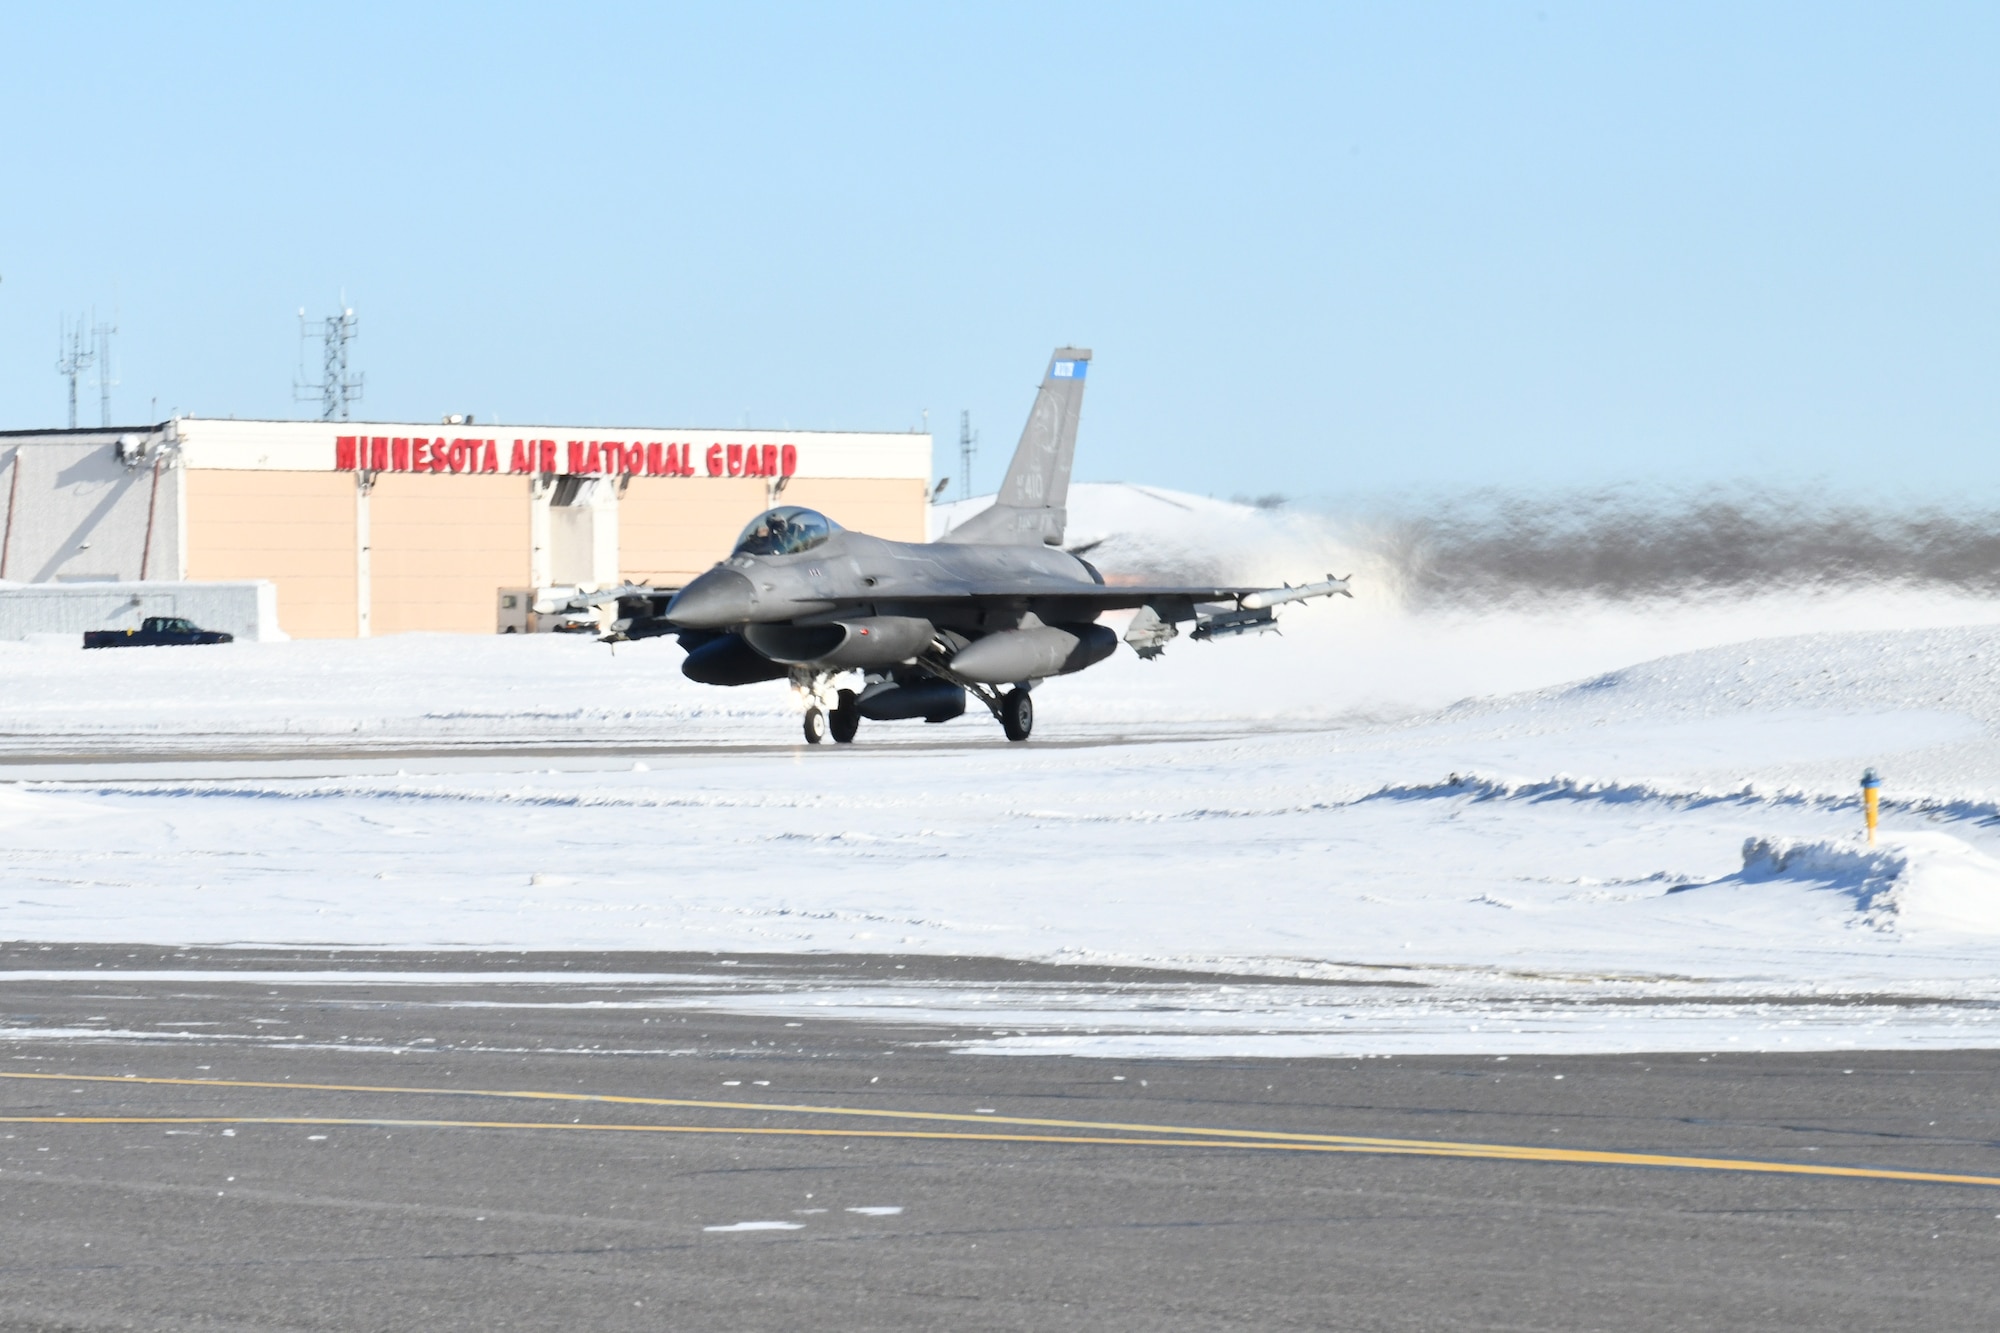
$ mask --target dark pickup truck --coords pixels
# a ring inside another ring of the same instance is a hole
[[[230,633],[200,629],[184,617],[145,617],[140,628],[136,629],[85,632],[83,647],[90,648],[215,644],[233,642],[234,636]]]

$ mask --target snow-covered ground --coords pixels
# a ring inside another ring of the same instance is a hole
[[[1360,983],[1344,986],[959,989],[738,993],[732,1006],[837,1006],[847,1016],[981,1018],[984,1049],[1215,1054],[1996,1044],[2000,1024],[2000,603],[1908,589],[1427,613],[1405,610],[1357,576],[1357,600],[1288,608],[1283,636],[1173,646],[1154,664],[1127,655],[1044,690],[1035,742],[1010,747],[990,719],[866,726],[855,748],[805,748],[784,686],[712,691],[683,681],[672,644],[442,636],[87,654],[63,641],[0,645],[0,733],[13,756],[158,752],[161,765],[45,768],[0,759],[0,938],[748,951],[894,951],[1102,961]],[[1858,776],[1870,765],[1885,779],[1884,843],[1861,849]],[[641,759],[482,753],[492,746],[654,745]],[[466,751],[418,760],[369,757],[391,746]]]

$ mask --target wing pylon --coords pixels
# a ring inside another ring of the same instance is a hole
[[[1179,633],[1179,623],[1191,620],[1195,623],[1189,637],[1197,642],[1277,630],[1275,607],[1285,604],[1336,595],[1352,597],[1348,578],[1329,575],[1323,580],[1298,586],[1286,584],[1274,589],[1238,590],[1233,593],[1233,605],[1199,600],[1189,590],[1179,595],[1168,594],[1144,601],[1124,634],[1124,640],[1142,660],[1156,660]]]

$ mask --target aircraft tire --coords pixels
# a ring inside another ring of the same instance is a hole
[[[809,745],[818,745],[824,742],[828,733],[828,724],[825,712],[815,705],[809,708],[805,715],[803,726],[804,738]]]
[[[841,690],[838,694],[838,705],[828,716],[829,729],[833,740],[838,744],[850,744],[855,740],[861,719],[854,692],[850,690]]]
[[[1001,698],[1000,719],[1007,739],[1011,742],[1019,742],[1027,740],[1032,732],[1034,720],[1034,710],[1029,690],[1016,687]]]

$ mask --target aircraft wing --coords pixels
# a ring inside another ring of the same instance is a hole
[[[894,598],[920,607],[926,602],[979,602],[1033,607],[1043,620],[1093,620],[1101,613],[1118,610],[1137,610],[1124,638],[1142,659],[1159,657],[1166,643],[1179,634],[1178,624],[1193,620],[1192,639],[1205,640],[1275,629],[1274,608],[1285,603],[1332,595],[1352,596],[1346,579],[1328,575],[1325,580],[1297,586],[1263,587],[1180,585],[1116,585],[1045,587],[1030,585],[967,585],[948,592]]]
[[[893,601],[913,604],[969,601],[994,604],[1030,602],[1066,604],[1080,614],[1137,608],[1157,601],[1197,603],[1225,602],[1263,591],[1259,588],[1168,585],[1065,585],[1054,587],[1031,584],[973,583],[946,590],[898,594]]]
[[[1253,586],[1107,584],[1051,586],[1033,583],[972,583],[920,594],[899,594],[888,600],[911,603],[971,601],[997,603],[1031,603],[1061,605],[1079,615],[1151,607],[1163,615],[1202,604],[1233,603],[1243,610],[1265,610],[1284,603],[1331,595],[1351,596],[1346,579],[1329,576],[1324,580],[1304,585]],[[1191,610],[1173,619],[1194,618]]]

